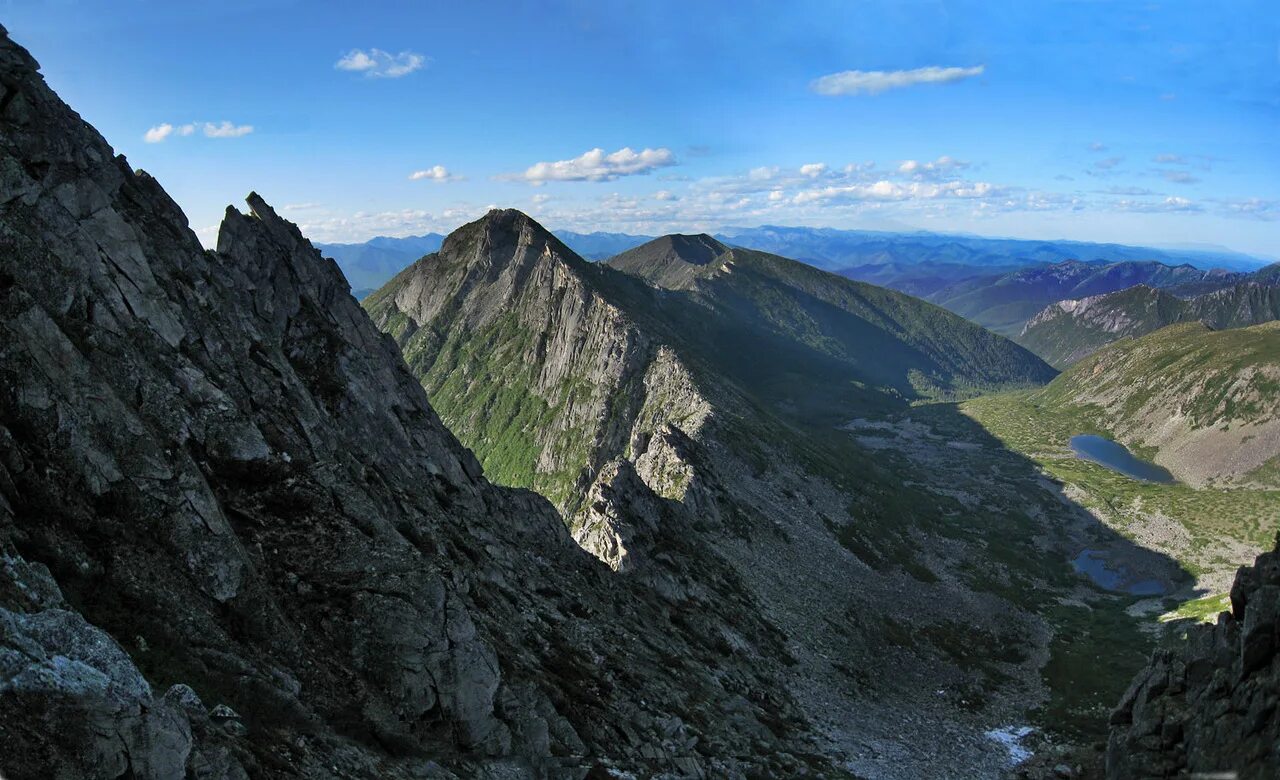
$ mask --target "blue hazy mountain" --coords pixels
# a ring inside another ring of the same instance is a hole
[[[1218,268],[1249,272],[1264,266],[1267,261],[1216,247],[1166,249],[1072,241],[1042,241],[921,232],[887,232],[801,227],[765,226],[756,228],[727,228],[714,236],[723,243],[792,258],[851,278],[891,287],[923,298],[943,287],[977,277],[1003,274],[1028,266],[1074,260],[1093,262],[1153,261],[1169,265],[1189,264],[1201,269]],[[410,264],[440,247],[444,236],[435,233],[401,238],[377,237],[362,243],[316,244],[323,254],[335,258],[354,290],[377,289]],[[610,232],[553,231],[555,236],[584,258],[598,262],[653,240],[653,236]]]

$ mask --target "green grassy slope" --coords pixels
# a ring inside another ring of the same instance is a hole
[[[1235,568],[1269,544],[1280,520],[1280,445],[1271,433],[1280,415],[1280,323],[1215,332],[1196,322],[1172,326],[1140,338],[1114,344],[1081,361],[1042,389],[994,395],[967,401],[961,407],[1009,448],[1026,455],[1071,489],[1073,497],[1122,534],[1170,554],[1190,572],[1222,584]],[[1136,455],[1174,467],[1175,477],[1205,469],[1226,456],[1250,454],[1257,467],[1233,480],[1205,480],[1197,487],[1183,480],[1176,484],[1143,483],[1072,455],[1068,440],[1076,434],[1096,434],[1123,441]],[[1232,434],[1234,447],[1221,444]]]
[[[844,391],[853,402],[864,402],[868,391],[905,401],[969,396],[980,390],[1041,383],[1053,377],[1054,371],[1022,348],[938,307],[897,292],[833,275],[802,263],[761,252],[727,247],[714,261],[685,262],[666,253],[647,265],[633,261],[646,250],[642,246],[607,263],[656,285],[673,289],[659,300],[659,306],[692,320],[680,323],[679,336],[699,345],[727,371],[758,387],[770,401],[841,414],[839,396]],[[767,369],[753,376],[749,371],[752,364]],[[682,277],[679,267],[695,269]],[[819,379],[825,387],[812,387]]]

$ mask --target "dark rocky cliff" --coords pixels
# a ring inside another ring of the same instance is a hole
[[[640,773],[804,775],[825,771],[809,757],[808,728],[775,675],[773,660],[786,654],[745,595],[711,611],[685,590],[663,593],[618,576],[575,546],[551,505],[533,493],[490,486],[473,456],[444,428],[392,343],[364,316],[337,268],[255,194],[248,215],[229,208],[214,252],[202,249],[179,209],[150,176],[134,170],[45,85],[32,58],[0,29],[0,658],[0,770],[6,778],[136,778],[581,776],[596,764]],[[730,625],[743,642],[725,654],[721,637]],[[667,574],[680,579],[678,557]]]
[[[1231,612],[1221,614],[1215,625],[1189,628],[1184,646],[1159,651],[1135,680],[1113,715],[1107,758],[1107,776],[1111,779],[1193,777],[1230,777],[1242,780],[1263,780],[1280,777],[1280,609],[1280,546],[1258,557],[1254,566],[1241,568],[1231,590]]]

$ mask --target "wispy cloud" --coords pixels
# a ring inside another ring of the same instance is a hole
[[[1202,206],[1186,198],[1174,196],[1169,196],[1159,200],[1147,201],[1119,200],[1108,205],[1115,210],[1146,213],[1197,212],[1204,210]]]
[[[893,89],[903,88],[921,84],[937,84],[950,83],[982,75],[985,70],[984,64],[972,67],[945,67],[931,66],[908,70],[880,71],[869,71],[851,70],[826,75],[812,81],[809,88],[818,94],[834,96],[849,95],[874,95]]]
[[[633,150],[629,146],[608,154],[601,148],[592,149],[573,159],[551,162],[538,162],[521,173],[507,175],[502,178],[526,181],[535,185],[540,185],[548,181],[611,181],[624,176],[647,174],[656,169],[678,164],[674,155],[668,148]]]
[[[1160,173],[1165,180],[1172,183],[1187,184],[1193,184],[1197,183],[1201,180],[1185,171],[1179,170],[1162,170]]]
[[[862,201],[883,201],[928,200],[943,198],[985,198],[998,195],[1000,190],[989,182],[971,182],[959,180],[939,183],[907,182],[896,182],[885,179],[868,184],[858,184],[828,187],[803,191],[797,194],[792,201],[797,204],[827,200]]]
[[[337,61],[334,67],[340,70],[363,73],[368,78],[399,78],[419,70],[426,66],[430,60],[424,55],[410,51],[403,51],[395,55],[377,48],[367,50],[353,49]]]
[[[169,123],[164,123],[148,129],[144,136],[145,143],[159,143],[167,139],[174,132],[174,126]]]
[[[1217,200],[1226,215],[1252,218],[1267,221],[1280,220],[1280,200],[1257,198],[1229,198]]]
[[[1175,154],[1160,154],[1153,157],[1153,162],[1161,164],[1186,164],[1187,162],[1185,158],[1181,155]]]
[[[1149,189],[1133,186],[1113,186],[1108,188],[1104,191],[1106,194],[1132,196],[1149,196],[1159,194]]]
[[[146,131],[144,135],[144,141],[148,143],[160,143],[174,136],[183,137],[192,136],[199,130],[205,136],[211,138],[235,138],[247,135],[254,131],[254,127],[248,124],[238,125],[226,120],[219,123],[208,122],[198,123],[193,122],[179,125],[164,123],[155,126]]]
[[[438,182],[450,182],[462,180],[463,177],[453,174],[441,165],[436,165],[429,168],[413,171],[408,177],[412,181],[427,180]]]
[[[1101,152],[1106,151],[1108,147],[1102,142],[1095,141],[1090,143],[1087,147],[1089,151],[1094,152]]]
[[[1094,166],[1096,169],[1105,171],[1114,169],[1123,161],[1124,157],[1113,156],[1095,162]]]
[[[970,164],[966,161],[960,160],[944,155],[932,161],[903,160],[898,167],[898,172],[917,180],[934,180],[955,174],[959,171],[968,168]]]
[[[253,132],[254,129],[252,125],[236,125],[229,121],[224,120],[220,124],[206,123],[203,126],[203,132],[205,136],[213,138],[230,138],[241,137]]]

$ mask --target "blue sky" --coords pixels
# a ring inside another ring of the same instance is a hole
[[[0,3],[9,33],[34,53],[51,85],[137,167],[154,173],[186,211],[202,239],[211,243],[224,207],[256,189],[317,241],[344,241],[451,229],[494,205],[522,208],[553,228],[653,233],[770,224],[948,231],[1168,245],[1211,244],[1280,257],[1280,21],[1271,2],[735,2],[307,3],[11,2]]]

